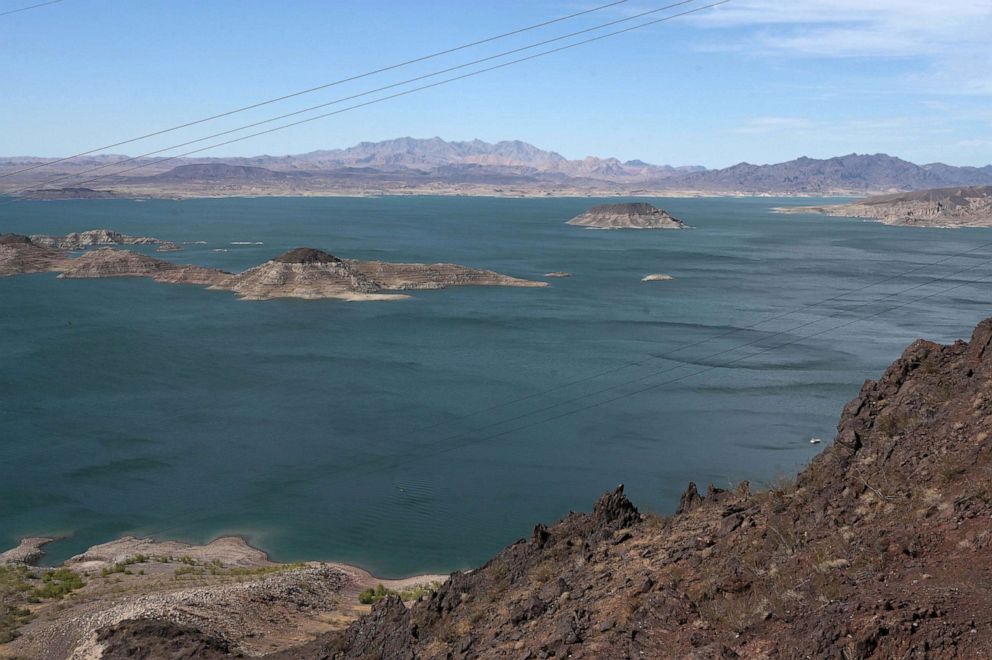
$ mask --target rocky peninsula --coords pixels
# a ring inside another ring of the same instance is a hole
[[[976,186],[972,187],[944,188],[869,197],[857,202],[846,204],[815,206],[781,207],[773,210],[782,213],[816,213],[834,216],[857,217],[890,225],[945,228],[982,227],[992,226],[992,186]]]
[[[3,567],[11,585],[0,605],[12,611],[20,636],[2,649],[18,657],[124,659],[265,657],[270,659],[664,657],[719,658],[906,658],[983,657],[992,646],[992,368],[992,318],[977,326],[969,341],[943,345],[918,339],[876,380],[866,381],[858,395],[843,408],[835,440],[796,477],[757,492],[746,481],[727,489],[689,484],[672,516],[642,513],[626,498],[622,486],[604,494],[589,513],[571,513],[553,525],[541,524],[476,570],[455,573],[428,588],[409,589],[410,581],[362,593],[359,588],[377,582],[362,571],[330,563],[276,564],[235,538],[195,547],[133,538],[89,549],[50,574],[20,563]],[[360,601],[378,601],[369,612]]]
[[[279,298],[362,300],[395,300],[409,297],[398,291],[440,289],[452,286],[487,286],[542,287],[548,283],[512,277],[492,271],[442,263],[432,264],[398,263],[341,259],[321,250],[310,248],[294,249],[238,274],[194,265],[182,265],[133,251],[101,247],[71,259],[64,250],[47,245],[78,244],[70,240],[65,242],[40,240],[40,245],[34,238],[7,234],[0,237],[0,276],[42,272],[58,272],[61,279],[85,279],[119,277],[146,277],[162,283],[200,285],[211,289],[232,291],[244,300],[267,300]]]
[[[596,206],[568,221],[572,225],[601,229],[686,229],[687,225],[667,212],[647,203],[625,203],[621,204],[609,204]]]

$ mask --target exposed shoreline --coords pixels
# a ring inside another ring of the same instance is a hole
[[[380,578],[360,566],[334,561],[277,562],[265,551],[249,544],[245,537],[225,535],[201,545],[127,536],[94,546],[55,565],[34,571],[38,576],[71,572],[80,582],[66,597],[42,598],[29,606],[31,618],[19,627],[15,640],[0,646],[0,657],[41,657],[100,658],[104,647],[96,631],[133,620],[165,620],[177,625],[192,626],[231,641],[247,656],[258,656],[305,643],[320,635],[342,629],[368,611],[367,593],[393,593],[410,600],[439,587],[449,575],[420,574],[397,578]],[[44,555],[44,546],[58,539],[34,536],[24,538],[16,548],[0,554],[0,566],[24,566],[29,575]]]
[[[218,560],[228,564],[248,567],[271,566],[287,566],[299,563],[314,563],[347,568],[367,574],[384,585],[409,583],[413,580],[446,578],[448,574],[430,573],[416,573],[409,575],[377,575],[373,569],[358,563],[319,558],[291,561],[274,558],[271,552],[255,541],[251,533],[225,533],[210,537],[203,543],[164,538],[153,534],[138,536],[126,533],[110,540],[95,544],[61,561],[48,563],[44,560],[47,555],[46,546],[73,538],[72,532],[48,535],[32,534],[18,538],[17,545],[0,551],[0,564],[17,563],[40,569],[53,569],[92,561],[96,565],[111,564],[131,554],[164,554],[171,548],[173,554],[179,552],[192,553],[204,561]]]

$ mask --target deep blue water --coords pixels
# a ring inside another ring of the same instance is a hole
[[[757,484],[796,471],[820,449],[809,437],[831,438],[841,407],[919,335],[947,342],[966,335],[989,311],[990,247],[953,257],[992,240],[992,231],[905,229],[836,218],[772,215],[769,207],[798,202],[772,199],[650,199],[696,227],[690,232],[601,232],[562,223],[596,202],[585,199],[394,198],[34,202],[0,205],[0,232],[62,233],[100,227],[177,241],[207,241],[159,257],[239,271],[297,245],[318,247],[343,257],[407,261],[449,261],[534,278],[559,269],[574,273],[546,289],[468,288],[419,293],[402,302],[238,301],[232,294],[134,279],[61,281],[49,274],[0,279],[0,546],[32,533],[68,536],[49,548],[52,562],[127,532],[201,542],[223,533],[242,533],[279,560],[328,559],[357,563],[385,576],[461,568],[479,563],[541,522],[589,508],[598,494],[622,481],[640,507],[668,513],[689,480],[725,486],[746,478]],[[641,284],[642,275],[671,273],[672,282]]]

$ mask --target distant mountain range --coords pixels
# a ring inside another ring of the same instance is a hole
[[[419,194],[594,195],[711,194],[862,195],[955,186],[992,185],[992,167],[957,167],[938,163],[919,165],[884,154],[864,155],[854,154],[826,159],[802,158],[772,165],[742,163],[723,169],[652,164],[642,161],[592,157],[574,161],[521,141],[483,142],[448,142],[440,138],[418,139],[407,137],[379,142],[364,142],[346,149],[322,150],[291,156],[262,156],[247,158],[139,159],[115,166],[128,157],[107,155],[77,159],[0,179],[0,192],[18,192],[34,188],[27,196],[59,197],[59,193],[37,193],[37,188],[65,188],[77,192],[89,184],[115,195],[220,196],[251,194]],[[45,161],[38,158],[0,158],[0,175]],[[118,176],[113,172],[138,166],[144,167]],[[51,178],[79,174],[51,184]],[[88,174],[80,173],[97,167],[102,169]]]

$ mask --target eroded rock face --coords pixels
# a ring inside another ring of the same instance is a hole
[[[609,204],[597,206],[582,214],[568,221],[568,224],[603,229],[683,229],[688,227],[682,221],[675,218],[665,211],[647,203],[625,203],[623,204]]]

